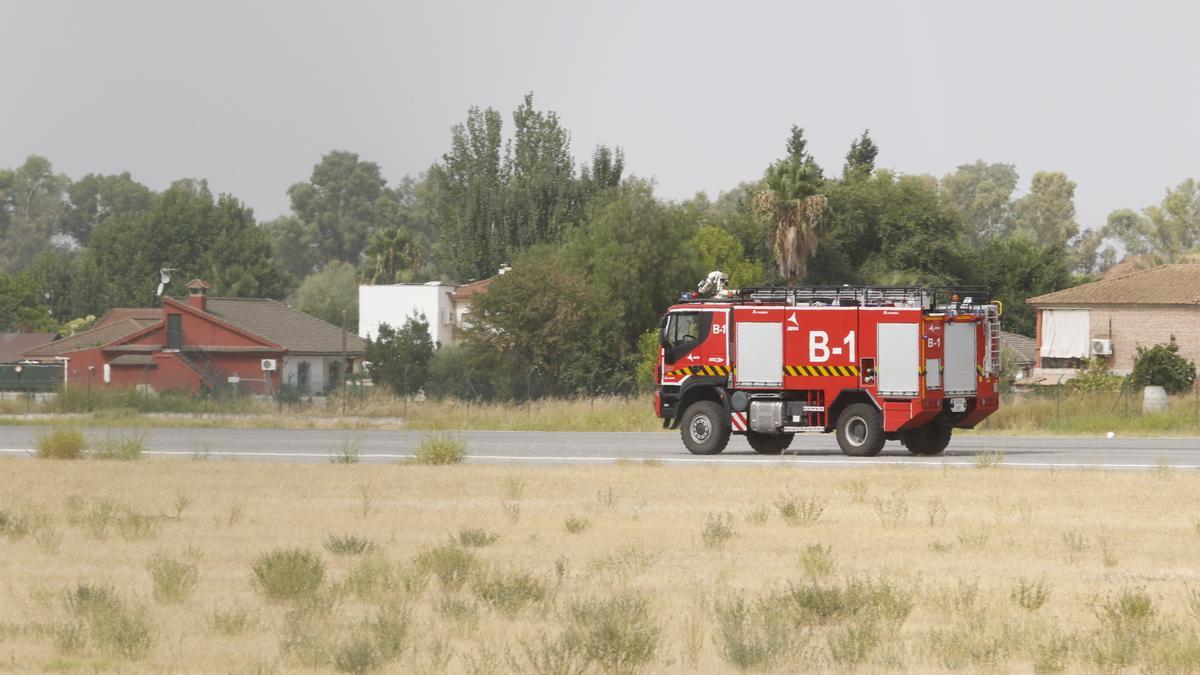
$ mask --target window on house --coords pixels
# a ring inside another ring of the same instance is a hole
[[[1090,311],[1077,309],[1044,309],[1041,315],[1041,341],[1040,354],[1043,358],[1064,359],[1080,359],[1089,357]]]
[[[177,350],[182,348],[182,339],[181,314],[167,314],[167,329],[168,349],[175,349]]]

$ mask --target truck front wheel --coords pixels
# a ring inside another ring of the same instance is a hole
[[[683,443],[692,454],[701,455],[711,455],[720,453],[727,445],[731,432],[731,423],[722,405],[711,401],[699,401],[689,406],[684,413],[680,426]]]
[[[882,418],[879,410],[870,404],[856,403],[846,407],[838,417],[836,432],[839,445],[844,453],[849,456],[869,457],[878,455],[882,449],[886,439],[882,426]]]
[[[782,453],[790,444],[794,438],[794,434],[768,434],[753,432],[748,432],[747,437],[748,443],[757,453],[767,455],[777,455]]]

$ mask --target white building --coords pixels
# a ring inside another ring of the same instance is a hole
[[[411,316],[423,316],[428,323],[430,336],[435,345],[455,342],[455,330],[465,325],[473,296],[486,290],[495,277],[460,285],[453,285],[435,281],[419,284],[359,285],[359,318],[358,335],[363,338],[376,338],[380,325],[385,323],[395,328],[401,328]],[[501,275],[508,269],[500,270]]]

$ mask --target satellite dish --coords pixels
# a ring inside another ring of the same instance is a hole
[[[166,267],[160,269],[160,282],[157,288],[156,297],[161,297],[165,286],[171,282],[171,275],[170,273],[174,268],[164,268]]]

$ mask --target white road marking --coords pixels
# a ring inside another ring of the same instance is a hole
[[[636,462],[686,464],[762,466],[793,465],[844,466],[867,465],[885,465],[939,467],[977,467],[975,460],[923,459],[900,457],[892,458],[821,458],[787,457],[776,459],[761,458],[703,457],[638,457],[474,455],[468,454],[465,460],[506,462],[599,464],[622,462]],[[1200,469],[1200,464],[1049,462],[1002,460],[997,466],[1021,468],[1098,469],[1156,469],[1167,467],[1174,469]],[[317,452],[206,451],[160,451],[150,450],[143,454],[154,456],[285,458],[325,459],[337,453]],[[409,453],[360,453],[360,460],[394,460],[411,459],[416,455]],[[36,450],[23,448],[0,448],[0,454],[13,454],[34,455]]]

